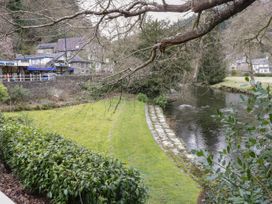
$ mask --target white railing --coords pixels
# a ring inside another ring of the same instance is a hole
[[[20,74],[3,74],[5,75],[0,75],[0,80],[4,82],[16,82],[33,81],[45,81],[52,80],[56,79],[56,76],[52,75],[33,74],[26,75]]]

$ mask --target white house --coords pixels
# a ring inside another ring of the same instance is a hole
[[[18,66],[28,66],[43,67],[48,66],[50,63],[51,62],[58,59],[59,58],[65,54],[61,53],[54,53],[52,54],[46,54],[28,55],[24,55],[26,56],[21,55],[17,56],[15,60],[18,62]]]
[[[251,60],[252,66],[254,73],[258,73],[267,74],[272,73],[272,65],[270,62],[268,57],[263,57],[265,58],[256,58]],[[241,72],[245,72],[245,73],[250,71],[250,60],[246,60],[246,58],[244,57],[235,62],[235,63],[230,66],[232,66],[232,70],[236,70]]]
[[[272,68],[269,61],[268,57],[264,58],[253,59],[252,62],[253,69],[255,73],[261,73],[265,74],[272,73]]]

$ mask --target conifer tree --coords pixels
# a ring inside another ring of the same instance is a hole
[[[208,84],[213,84],[221,82],[226,76],[226,63],[224,62],[224,58],[223,47],[220,41],[220,34],[219,30],[217,30],[212,32],[203,38],[203,45],[202,50],[203,48],[202,55],[200,61],[200,67],[198,75],[198,82],[202,82]]]

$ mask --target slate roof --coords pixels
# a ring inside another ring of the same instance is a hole
[[[86,42],[83,37],[74,37],[70,38],[66,38],[66,45],[67,51],[74,51],[82,49],[82,48],[85,44]],[[65,46],[65,39],[63,38],[61,39],[59,39],[55,47],[55,52],[64,52],[66,51]]]
[[[252,59],[252,64],[255,65],[267,65],[267,64],[269,65],[270,63],[268,59],[266,58],[254,58],[256,59]],[[237,64],[243,64],[247,63],[246,60],[246,58],[244,57],[236,61]]]
[[[236,60],[237,65],[238,64],[241,64],[246,63],[246,57],[243,57],[243,58]]]
[[[48,58],[57,59],[65,54],[63,53],[53,53],[51,54],[44,54],[28,55],[21,55],[17,56],[15,60],[22,60],[37,59]]]
[[[253,59],[252,62],[253,65],[269,65],[270,64],[268,59],[266,58],[260,58],[256,59]]]
[[[83,63],[89,63],[89,61],[85,60],[78,56],[73,57],[70,61],[72,63],[80,62]]]
[[[54,49],[57,43],[42,43],[38,45],[37,48],[38,49]]]

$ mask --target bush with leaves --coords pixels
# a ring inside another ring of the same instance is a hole
[[[231,72],[231,76],[239,76],[239,72],[236,70],[232,70]]]
[[[264,89],[259,82],[253,87],[252,96],[247,99],[247,111],[251,114],[253,118],[250,123],[245,123],[238,120],[235,112],[227,114],[219,113],[219,118],[223,121],[227,144],[226,148],[219,152],[218,159],[204,151],[196,151],[197,155],[205,158],[204,166],[207,174],[206,182],[207,194],[207,203],[231,203],[242,204],[246,203],[263,204],[272,203],[272,94],[270,88]]]
[[[27,100],[31,95],[30,91],[28,89],[21,87],[23,86],[17,85],[15,86],[9,90],[10,100],[15,103],[17,103]]]
[[[147,196],[147,192],[139,172],[134,169],[126,167],[119,161],[101,156],[77,145],[70,141],[63,138],[58,135],[49,133],[44,133],[39,130],[16,121],[12,120],[4,120],[1,125],[0,132],[0,143],[1,157],[11,169],[15,173],[26,188],[35,193],[45,194],[52,199],[52,203],[82,203],[86,204],[103,203],[144,203]]]
[[[155,105],[157,105],[164,109],[165,109],[165,108],[167,104],[167,98],[163,95],[161,95],[159,96],[155,98],[154,97],[154,101]]]
[[[145,103],[148,102],[148,98],[147,95],[143,94],[144,93],[139,93],[137,96],[137,100]]]
[[[0,84],[0,102],[4,102],[8,100],[9,98],[9,96],[7,88],[1,83]]]

